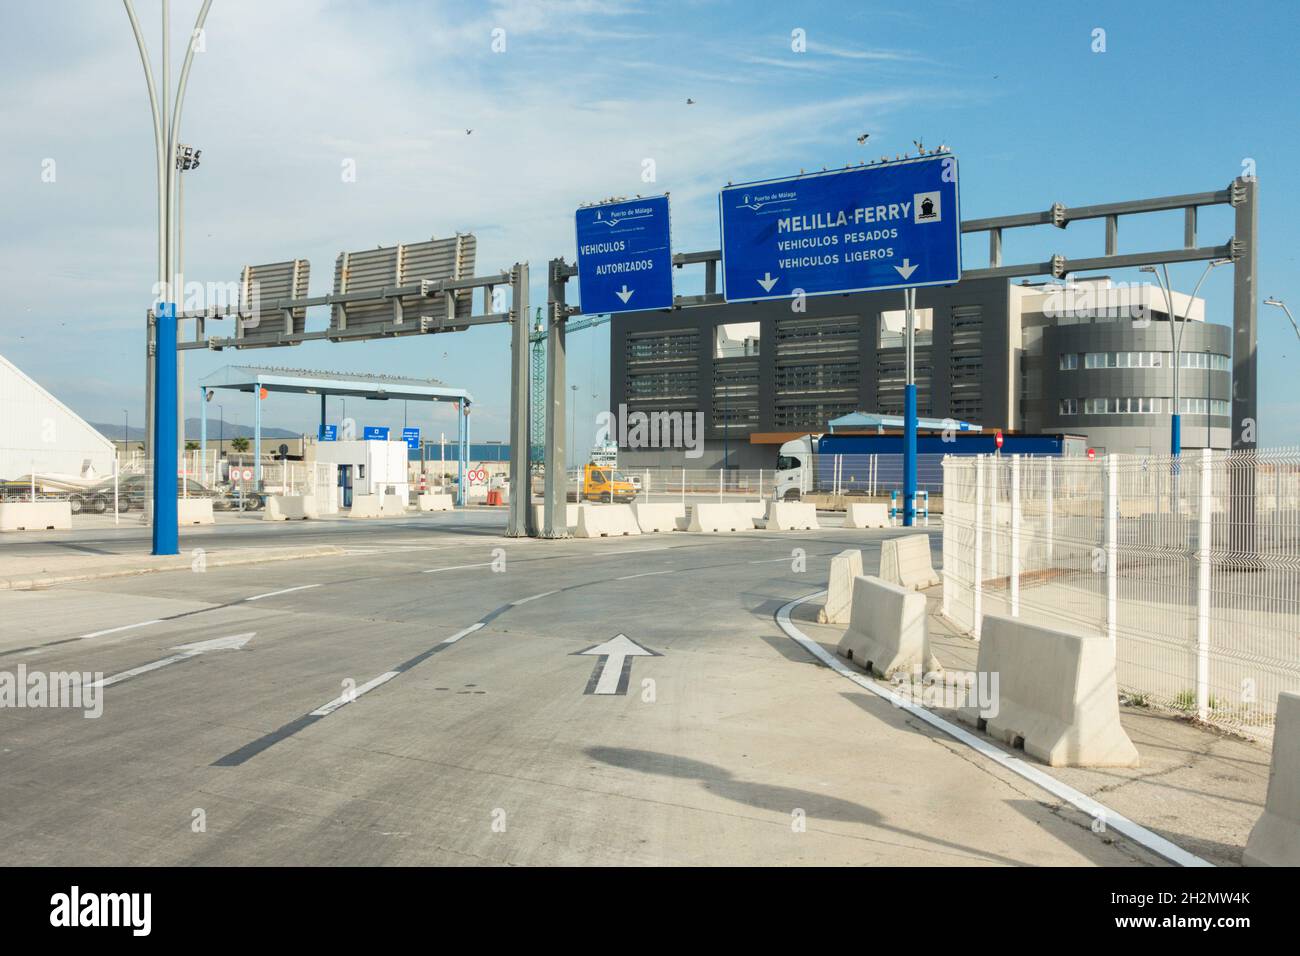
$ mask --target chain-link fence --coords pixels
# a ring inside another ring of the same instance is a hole
[[[1300,691],[1300,451],[1280,450],[1229,454],[1205,451],[1174,457],[1110,456],[1101,460],[988,456],[945,459],[944,614],[961,628],[978,637],[983,613],[1010,615],[1064,628],[1104,634],[1114,641],[1119,689],[1137,702],[1187,712],[1219,725],[1270,734],[1280,691]]]

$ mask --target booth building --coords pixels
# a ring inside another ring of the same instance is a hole
[[[773,468],[780,443],[802,434],[825,432],[830,420],[858,411],[900,416],[903,412],[905,315],[901,291],[808,297],[799,312],[786,300],[615,315],[611,333],[611,405],[628,413],[702,413],[704,456],[686,460],[680,448],[620,448],[620,463],[630,468],[663,466]],[[1099,453],[1167,453],[1172,392],[1172,351],[1167,310],[1158,287],[1116,285],[1104,277],[1072,282],[1013,285],[1002,279],[982,279],[917,290],[915,365],[919,416],[970,422],[1007,431],[1084,434]],[[1183,325],[1180,382],[1184,448],[1230,445],[1231,327],[1206,323],[1204,301],[1174,293],[1174,308]]]

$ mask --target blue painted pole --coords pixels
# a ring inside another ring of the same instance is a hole
[[[1181,453],[1181,416],[1176,410],[1171,417],[1171,454],[1178,457]]]
[[[907,527],[913,526],[915,521],[915,500],[917,488],[917,417],[916,386],[913,382],[905,385],[904,424],[904,485],[903,524]]]
[[[178,527],[177,478],[178,464],[177,403],[175,399],[177,388],[177,332],[174,303],[160,303],[157,308],[154,404],[154,431],[152,553],[156,555],[175,555],[179,553]]]
[[[465,486],[465,471],[464,424],[463,403],[458,401],[455,405],[457,424],[457,504],[463,507],[466,503]]]

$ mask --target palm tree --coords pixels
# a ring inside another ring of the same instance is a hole
[[[230,443],[233,450],[242,454],[247,451],[250,445],[249,439],[242,436],[231,439]]]

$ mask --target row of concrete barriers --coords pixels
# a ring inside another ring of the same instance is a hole
[[[1107,638],[1028,623],[1017,618],[989,614],[984,616],[975,676],[992,690],[991,700],[966,701],[955,710],[959,720],[1052,766],[1137,767],[1141,757],[1120,722],[1114,651]],[[832,559],[826,602],[818,620],[848,625],[836,652],[879,678],[894,679],[905,675],[932,681],[940,679],[942,670],[930,647],[925,596],[900,579],[899,570],[917,562],[917,558],[887,561],[882,549],[882,576],[864,576],[861,551],[847,550]],[[1242,858],[1247,865],[1300,866],[1300,695],[1283,692],[1279,698],[1265,811],[1251,833]],[[926,544],[925,565],[929,565],[927,535],[909,536]],[[883,542],[888,546],[908,539]]]
[[[72,515],[70,502],[65,501],[0,502],[0,531],[70,530],[72,526]],[[214,525],[213,500],[206,498],[177,498],[179,525]]]

